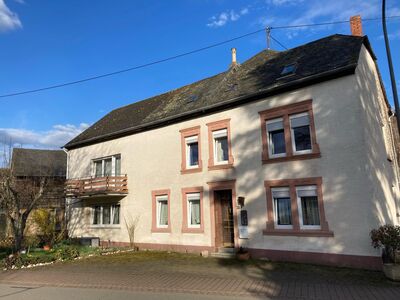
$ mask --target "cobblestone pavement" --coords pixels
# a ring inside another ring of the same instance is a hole
[[[66,287],[123,290],[142,292],[167,293],[182,293],[227,296],[251,296],[259,298],[298,299],[400,299],[400,285],[387,281],[380,272],[375,272],[290,264],[281,264],[258,261],[245,263],[235,261],[176,254],[135,253],[102,257],[96,257],[79,261],[60,263],[54,265],[14,271],[4,271],[0,273],[0,283],[7,284],[55,287]]]

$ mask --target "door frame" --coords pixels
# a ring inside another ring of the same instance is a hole
[[[239,248],[238,227],[238,214],[236,202],[236,179],[229,180],[210,182],[206,182],[209,186],[210,207],[211,227],[211,246],[215,249],[217,248],[216,243],[216,234],[215,213],[216,201],[214,195],[214,191],[225,190],[231,190],[232,198],[233,217],[234,229],[234,248]]]

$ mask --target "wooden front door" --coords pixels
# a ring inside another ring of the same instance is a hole
[[[234,247],[234,224],[233,213],[232,198],[232,194],[231,190],[224,190],[222,191],[216,191],[216,198],[218,210],[216,214],[216,231],[220,233],[217,235],[217,239],[220,245],[224,247]]]

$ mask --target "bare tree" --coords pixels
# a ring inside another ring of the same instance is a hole
[[[130,240],[130,244],[131,248],[135,249],[135,233],[138,226],[139,218],[139,216],[138,215],[134,217],[132,215],[128,215],[124,217],[125,223],[128,233],[129,238]]]
[[[45,189],[49,184],[49,179],[45,177],[23,179],[13,176],[11,169],[3,169],[0,175],[0,207],[2,207],[11,225],[11,231],[14,237],[14,245],[15,251],[20,251],[24,237],[25,229],[28,218],[33,209],[37,207],[42,202]]]

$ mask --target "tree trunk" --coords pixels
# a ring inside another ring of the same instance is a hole
[[[23,215],[19,215],[17,219],[11,218],[12,229],[14,237],[14,251],[19,252],[22,248],[22,244],[24,237],[24,232],[27,218]]]

